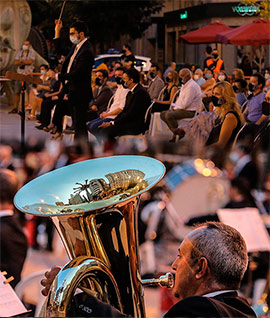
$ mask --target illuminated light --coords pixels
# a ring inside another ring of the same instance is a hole
[[[60,197],[56,196],[55,199],[59,201],[60,201]]]
[[[202,174],[207,177],[210,176],[211,176],[211,170],[209,168],[205,168],[202,170]]]
[[[264,312],[266,313],[268,310],[268,306],[264,306],[263,309]]]
[[[206,167],[210,169],[213,169],[215,166],[214,161],[213,163],[210,159],[206,164]]]
[[[194,160],[194,164],[198,166],[203,166],[203,160],[199,158],[198,158]]]
[[[165,209],[166,205],[163,201],[160,201],[158,204],[158,208],[161,210]]]
[[[211,172],[211,176],[214,177],[216,177],[218,173],[217,172],[214,168]]]
[[[237,13],[242,16],[248,15],[246,16],[251,16],[260,12],[260,6],[256,5],[248,5],[244,3],[239,3],[238,6],[236,6],[232,7],[232,11]]]
[[[42,199],[40,200],[42,204],[43,203],[46,202]]]

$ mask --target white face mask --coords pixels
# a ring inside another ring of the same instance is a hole
[[[29,48],[29,46],[27,45],[23,45],[22,48],[24,51],[28,50]]]
[[[234,163],[237,163],[240,158],[239,154],[236,152],[231,152],[229,156],[230,160]]]
[[[75,36],[70,36],[70,40],[72,43],[77,45],[80,41],[80,39],[79,39]]]
[[[226,77],[224,76],[226,75],[219,75],[218,78],[218,80],[222,82],[223,81],[224,81]]]
[[[194,76],[194,80],[197,81],[199,79],[199,75],[195,74]]]
[[[265,74],[265,78],[267,81],[270,77],[270,74],[268,73]]]
[[[43,75],[47,74],[46,73],[46,70],[42,70],[39,72]]]

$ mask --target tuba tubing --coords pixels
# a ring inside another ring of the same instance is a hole
[[[138,251],[137,211],[140,195],[151,188],[163,178],[165,171],[165,166],[160,162],[152,158],[140,156],[116,156],[110,157],[88,160],[52,171],[33,180],[20,189],[14,199],[15,206],[23,212],[44,217],[51,217],[64,245],[70,260],[59,272],[52,285],[43,308],[42,316],[65,317],[70,315],[70,307],[72,298],[78,288],[102,301],[112,305],[123,313],[135,317],[145,317],[145,312],[143,294],[143,285],[149,285],[150,282],[141,281]],[[156,280],[151,280],[151,284],[160,284],[172,287],[172,276],[167,273],[167,276]]]

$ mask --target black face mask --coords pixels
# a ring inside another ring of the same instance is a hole
[[[233,73],[231,77],[232,81],[235,80],[235,75]]]
[[[213,54],[213,58],[215,59],[218,58],[218,54]]]
[[[166,80],[167,83],[172,82],[172,78],[171,80],[167,75]]]
[[[153,79],[157,76],[156,75],[154,72],[149,72],[151,73],[149,74],[152,79]]]
[[[264,101],[262,104],[262,111],[263,115],[269,116],[270,114],[270,102]]]
[[[183,82],[183,80],[180,76],[179,79],[179,85],[185,84]]]
[[[125,54],[126,52],[127,51],[123,49],[119,52]]]
[[[249,84],[248,88],[249,86],[249,90],[250,92],[254,92],[256,90],[256,86],[250,83]]]
[[[122,78],[120,77],[115,77],[115,80],[118,85],[122,85],[120,84],[124,85],[124,82]]]
[[[223,103],[224,105],[224,101],[223,98],[219,98],[215,96],[213,96],[212,95],[211,100],[215,107],[220,107]]]
[[[95,84],[98,86],[102,86],[102,85],[104,82],[104,80],[99,78],[96,78],[95,80]]]
[[[239,92],[239,88],[236,86],[234,85],[232,86],[235,93],[238,93]]]

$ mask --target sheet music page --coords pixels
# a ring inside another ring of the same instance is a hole
[[[27,310],[18,297],[13,289],[10,285],[11,284],[5,284],[6,277],[0,272],[0,317],[8,317],[20,314],[27,312]],[[7,276],[8,278],[8,273]]]
[[[220,209],[217,213],[220,220],[222,222],[233,227],[239,231],[243,237],[247,245],[248,252],[266,251],[270,251],[270,237],[265,227],[261,216],[257,208],[245,208],[241,209]]]

